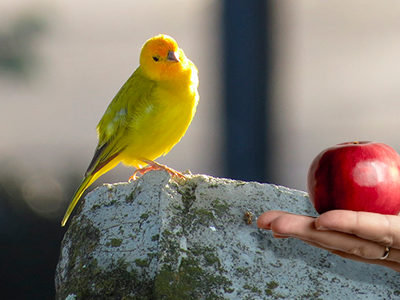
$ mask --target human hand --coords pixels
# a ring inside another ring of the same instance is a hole
[[[376,264],[384,266],[400,272],[400,216],[388,215],[384,215],[375,213],[351,211],[347,210],[337,210],[329,211],[316,218],[307,216],[297,215],[282,211],[271,210],[264,213],[258,218],[257,223],[258,227],[264,229],[271,230],[275,238],[286,238],[293,237],[301,240],[309,244],[329,251],[342,257],[366,263]]]

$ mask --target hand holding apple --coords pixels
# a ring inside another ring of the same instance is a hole
[[[317,218],[301,215],[297,215],[282,211],[269,211],[264,213],[258,218],[257,223],[258,227],[263,229],[272,230],[274,237],[279,238],[287,238],[291,237],[299,239],[311,245],[322,248],[342,257],[368,263],[381,265],[400,272],[400,216],[384,215],[376,213],[351,211],[347,210],[334,210],[322,214]],[[386,253],[386,247],[390,247],[390,252],[386,258],[382,259]]]
[[[395,215],[399,214],[400,210],[400,157],[395,150],[385,144],[372,142],[351,142],[336,145],[323,151],[315,158],[310,167],[308,174],[308,190],[310,198],[316,209],[320,214],[330,210],[337,209],[372,212]]]

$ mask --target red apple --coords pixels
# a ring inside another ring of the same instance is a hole
[[[348,142],[334,146],[323,151],[313,160],[308,173],[308,188],[310,199],[318,213],[322,213],[334,209],[342,209],[358,211],[376,212],[376,213],[397,215],[400,211],[400,156],[394,149],[389,146],[382,143],[370,142]]]

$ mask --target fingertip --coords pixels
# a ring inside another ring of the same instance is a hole
[[[258,217],[257,222],[257,226],[262,229],[265,229],[270,230],[272,221],[282,214],[283,212],[275,210],[272,210],[265,212]]]
[[[317,217],[314,222],[314,225],[317,230],[328,230],[328,227],[325,226],[324,221],[325,220],[324,217],[321,218],[322,215],[321,215]]]
[[[284,236],[289,234],[290,229],[291,225],[290,221],[288,222],[287,222],[289,217],[290,218],[291,216],[287,214],[286,215],[280,216],[274,219],[274,222],[272,222],[270,228],[276,236]]]
[[[330,230],[335,229],[337,224],[346,217],[349,213],[353,213],[352,211],[342,210],[332,210],[324,213],[317,217],[315,221],[315,228],[318,230]]]
[[[267,213],[269,212],[265,212],[259,216],[257,220],[257,224],[258,228],[265,229],[269,230],[270,228],[270,224],[271,224]]]
[[[286,236],[302,236],[305,232],[309,232],[316,229],[314,224],[315,218],[309,216],[293,214],[291,213],[286,213],[276,218],[271,224],[271,229],[275,235],[276,234]]]
[[[288,238],[291,236],[288,235],[280,234],[273,232],[273,234],[272,234],[274,238]]]
[[[315,227],[317,230],[324,231],[328,230],[330,229],[326,227],[318,223],[320,222],[316,221],[315,222]]]

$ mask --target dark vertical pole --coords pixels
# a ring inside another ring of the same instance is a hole
[[[268,116],[267,90],[268,60],[269,51],[267,43],[270,39],[267,35],[267,19],[268,1],[262,0],[225,0],[223,13],[224,67],[225,102],[226,124],[226,174],[229,178],[248,180],[265,181],[269,176],[266,168],[268,151],[266,142],[268,132],[267,128]]]

